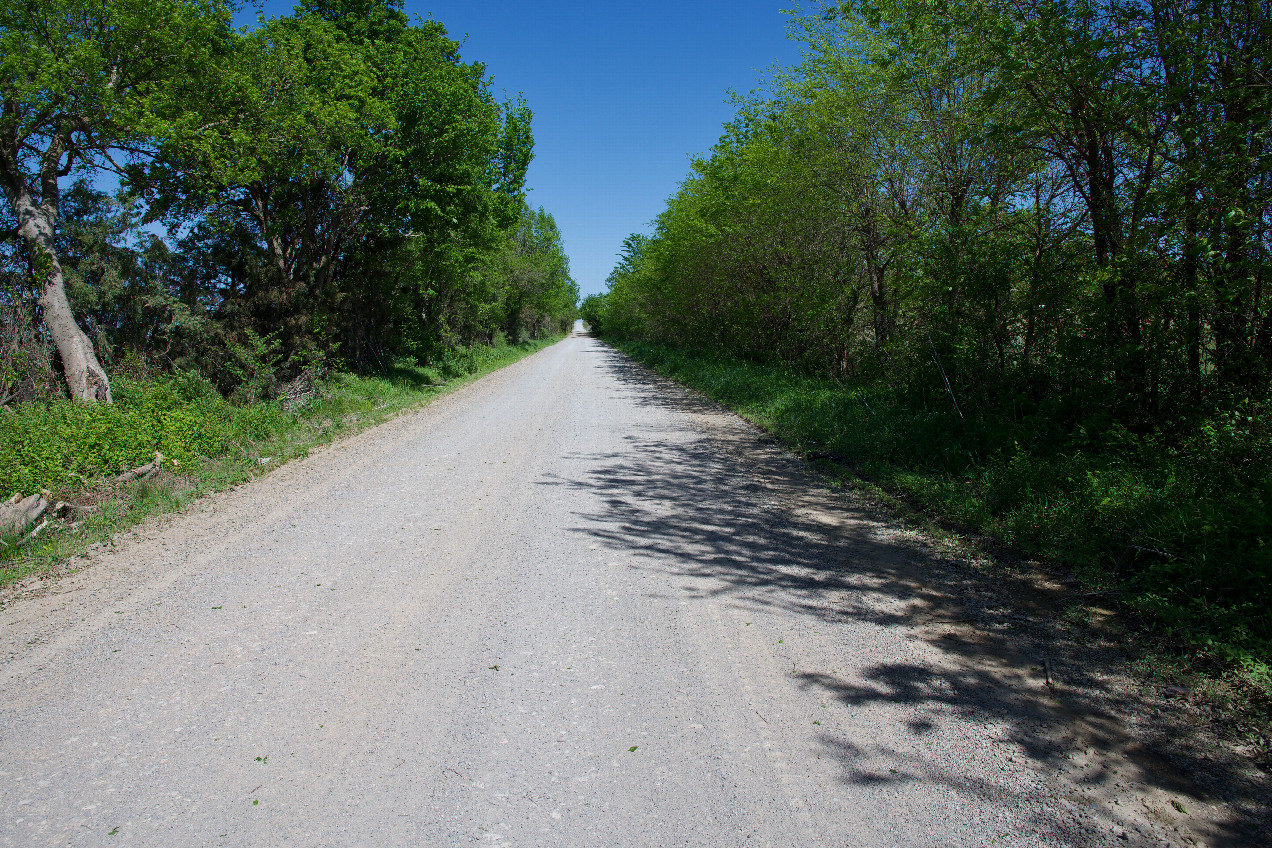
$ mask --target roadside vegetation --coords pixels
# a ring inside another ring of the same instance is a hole
[[[304,397],[264,400],[244,405],[227,400],[207,381],[187,371],[143,380],[116,377],[114,403],[92,405],[61,399],[42,404],[19,405],[10,415],[0,416],[0,481],[7,492],[49,492],[49,501],[62,504],[46,530],[24,545],[14,534],[0,535],[0,586],[45,570],[152,515],[177,509],[200,495],[238,484],[341,436],[375,425],[559,341],[560,334],[537,340],[457,349],[427,367],[407,359],[374,373],[335,372],[308,385]],[[151,460],[157,450],[163,456],[161,470],[143,480],[118,482],[117,474]]]
[[[1241,680],[1268,714],[1272,658],[1272,176],[1272,9],[1262,2],[1198,3],[1158,0],[1009,3],[992,0],[857,0],[803,5],[791,24],[806,48],[802,64],[777,71],[768,90],[743,98],[715,149],[699,159],[648,235],[630,236],[606,294],[585,299],[581,313],[592,328],[638,358],[764,424],[806,452],[828,455],[937,516],[1083,575],[1086,592],[1104,592],[1193,668]]]
[[[534,151],[530,108],[518,98],[497,100],[483,64],[464,59],[440,22],[407,17],[399,0],[300,0],[292,14],[234,30],[229,0],[49,0],[0,7],[0,271],[0,497],[47,492],[48,505],[67,504],[52,529],[30,539],[33,521],[0,507],[0,562],[26,562],[46,555],[54,529],[83,528],[138,501],[121,490],[193,492],[241,477],[269,455],[272,462],[436,393],[435,386],[490,369],[564,334],[575,317],[578,291],[552,214],[528,206],[523,182]],[[163,474],[123,488],[110,482],[122,471],[153,459],[163,454]]]

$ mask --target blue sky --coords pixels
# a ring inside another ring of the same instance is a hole
[[[727,102],[728,91],[748,92],[774,63],[791,64],[799,59],[799,45],[786,39],[786,17],[780,10],[794,5],[793,0],[647,0],[643,2],[569,2],[406,0],[405,11],[442,22],[452,37],[462,41],[464,60],[485,62],[497,93],[523,93],[535,116],[536,157],[529,171],[530,203],[552,212],[564,234],[573,274],[585,295],[601,291],[625,235],[645,230],[689,170],[689,155],[707,152],[734,111]],[[271,0],[263,5],[267,16],[290,13],[294,0]],[[255,19],[249,8],[243,22]]]

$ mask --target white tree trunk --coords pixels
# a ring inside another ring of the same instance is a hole
[[[31,249],[36,273],[44,277],[40,302],[45,323],[58,351],[70,395],[75,399],[87,402],[112,400],[108,378],[96,357],[90,341],[75,321],[65,290],[63,272],[55,250],[54,235],[54,212],[45,208],[46,204],[37,205],[28,196],[17,198],[13,206],[19,222],[19,232]]]

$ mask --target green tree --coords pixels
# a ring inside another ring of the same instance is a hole
[[[276,334],[286,356],[316,345],[313,331],[337,300],[337,274],[350,242],[366,234],[370,209],[367,164],[381,154],[393,121],[391,111],[375,94],[375,80],[358,47],[349,43],[336,27],[313,15],[272,20],[240,41],[225,84],[199,106],[211,123],[218,116],[232,116],[215,130],[194,138],[176,139],[149,178],[163,189],[154,210],[205,223],[205,233],[247,231],[263,261],[257,272],[243,277],[241,288],[227,292],[225,316],[244,329]]]
[[[224,117],[214,131],[175,140],[151,178],[159,193],[156,208],[178,221],[195,221],[193,232],[235,270],[233,284],[221,287],[220,316],[238,331],[274,335],[284,357],[327,355],[341,346],[354,361],[395,351],[421,354],[452,341],[453,317],[483,297],[473,286],[473,268],[488,252],[500,250],[504,232],[521,212],[524,177],[533,146],[529,110],[520,100],[501,105],[491,96],[483,65],[461,61],[459,47],[436,21],[410,21],[394,0],[316,0],[298,5],[295,16],[272,20],[240,41],[235,67],[195,106],[210,119]],[[218,286],[219,271],[209,267],[208,285]]]
[[[145,157],[153,148],[153,140],[174,130],[183,117],[176,111],[176,87],[189,86],[228,37],[229,5],[221,0],[45,0],[35,4],[5,3],[0,11],[0,183],[40,281],[40,304],[44,320],[56,346],[71,396],[84,401],[110,401],[110,382],[69,305],[56,244],[61,181],[76,172],[103,167],[119,168],[119,156]]]

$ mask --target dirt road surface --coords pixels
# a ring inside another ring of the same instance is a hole
[[[80,571],[6,603],[0,624],[0,846],[54,846],[1066,846],[1224,843],[1222,815],[1149,773],[1120,748],[1117,715],[1085,721],[1103,735],[1099,752],[1061,727],[1065,696],[1046,687],[1039,658],[968,648],[993,628],[966,612],[975,587],[909,535],[844,502],[744,422],[644,372],[604,345],[580,334],[428,406],[134,531],[79,561]]]

